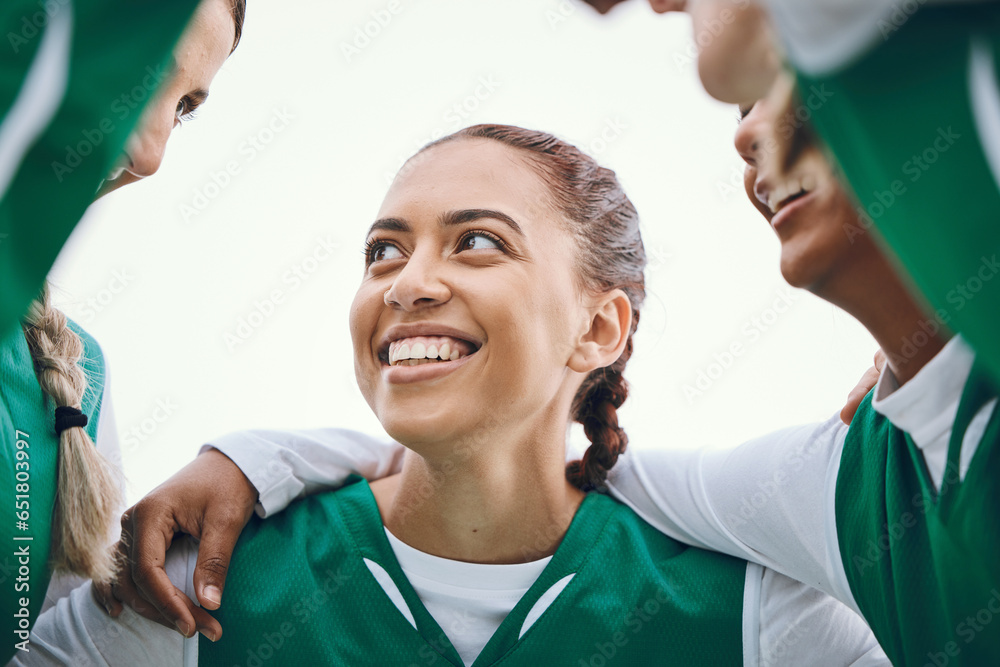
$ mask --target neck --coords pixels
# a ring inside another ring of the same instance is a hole
[[[565,480],[565,425],[546,433],[518,427],[519,435],[504,442],[493,438],[486,447],[462,444],[450,448],[452,456],[431,458],[408,451],[402,474],[371,484],[386,527],[403,542],[424,552],[450,559],[482,563],[517,563],[537,560],[555,552],[585,495]]]
[[[838,283],[830,284],[813,290],[817,295],[841,308],[856,318],[870,332],[886,355],[888,365],[901,385],[913,378],[944,346],[952,335],[933,315],[929,315],[915,299],[887,261],[880,254],[867,262],[864,270],[853,270]]]

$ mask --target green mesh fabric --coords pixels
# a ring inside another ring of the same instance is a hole
[[[341,490],[307,498],[267,521],[253,519],[238,544],[227,579],[226,602],[218,616],[226,631],[218,643],[199,640],[199,665],[462,665],[447,636],[421,604],[394,557],[367,482],[354,478]],[[625,506],[594,492],[585,499],[552,561],[500,626],[474,664],[547,666],[680,664],[687,665],[738,665],[743,663],[742,616],[746,562],[684,546],[653,530]],[[399,588],[417,623],[416,629],[399,613],[364,563],[364,557],[382,566]],[[530,608],[557,581],[574,572],[576,576],[521,640],[517,637]]]
[[[1000,437],[1000,412],[995,411],[964,478],[959,479],[959,456],[962,437],[975,412],[994,394],[985,371],[976,371],[965,389],[940,491],[935,489],[920,452],[910,438],[872,408],[870,394],[853,420],[847,436],[836,487],[836,512],[840,551],[855,600],[894,665],[971,666],[1000,665]]]
[[[821,104],[801,108],[832,153],[861,205],[863,223],[877,231],[936,313],[924,326],[928,331],[943,324],[964,335],[998,379],[1000,374],[1000,273],[1000,170],[991,168],[983,146],[1000,152],[996,141],[980,135],[974,116],[969,73],[974,53],[991,55],[984,63],[1000,72],[1000,3],[949,3],[945,6],[913,2],[921,7],[900,26],[885,23],[886,41],[858,61],[831,75],[798,77],[803,96],[823,100]],[[903,349],[919,348],[928,338],[920,332]],[[845,225],[845,233],[850,239],[868,231]],[[1000,123],[1000,106],[987,114]],[[977,92],[989,95],[988,86],[976,85]]]

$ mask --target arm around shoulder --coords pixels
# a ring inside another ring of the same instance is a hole
[[[610,493],[630,506],[653,527],[679,541],[749,560],[804,582],[847,602],[836,543],[835,524],[831,522],[837,471],[847,428],[836,416],[826,422],[784,429],[726,450],[707,451],[636,450],[626,455],[608,475]]]

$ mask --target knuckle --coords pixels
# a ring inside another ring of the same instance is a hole
[[[213,521],[223,525],[237,525],[241,526],[246,522],[247,518],[246,514],[242,508],[232,507],[224,507],[213,513]]]
[[[156,569],[155,567],[148,563],[140,560],[133,563],[132,573],[133,581],[140,586],[153,580]]]
[[[221,576],[225,575],[228,569],[228,560],[220,555],[212,555],[204,558],[198,565],[199,569],[209,574]]]

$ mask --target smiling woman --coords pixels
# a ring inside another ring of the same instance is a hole
[[[111,664],[231,664],[280,656],[283,664],[402,664],[441,660],[452,665],[602,664],[614,656],[624,664],[645,664],[658,655],[689,665],[754,664],[793,652],[784,633],[793,617],[803,653],[791,661],[838,665],[878,651],[868,630],[845,606],[755,564],[683,546],[643,522],[632,510],[595,490],[628,442],[615,413],[628,394],[623,377],[643,295],[645,258],[636,211],[613,174],[576,149],[548,134],[504,126],[475,126],[429,146],[408,163],[391,186],[366,243],[364,275],[350,311],[357,383],[384,428],[408,448],[401,473],[370,484],[356,478],[343,489],[305,499],[270,521],[252,521],[239,541],[219,619],[229,628],[224,638],[217,622],[202,627],[209,640],[190,641],[127,610],[116,620],[103,613],[85,587],[42,618],[32,637],[38,649],[17,664],[57,664],[63,657],[92,654]],[[196,554],[191,542],[178,540],[167,559],[167,570],[189,595]],[[592,443],[582,461],[565,466],[566,427],[579,420]]]
[[[409,415],[418,409],[384,410],[385,402],[418,400],[398,386],[446,376],[467,364],[483,383],[455,396],[486,406],[497,400],[494,386],[524,385],[515,402],[522,429],[529,427],[528,415],[537,415],[536,436],[545,433],[562,443],[563,427],[552,433],[546,412],[558,406],[584,423],[594,443],[583,462],[571,465],[571,479],[586,491],[598,485],[627,443],[614,414],[627,394],[621,372],[631,354],[631,342],[644,292],[645,254],[638,228],[638,215],[611,173],[550,136],[499,126],[476,126],[436,142],[413,158],[420,168],[404,168],[387,197],[367,241],[366,277],[351,309],[359,382],[376,414]],[[623,347],[612,363],[588,370],[572,353],[590,318],[576,309],[584,303],[603,310],[584,354],[590,354],[614,328],[624,331]],[[551,378],[542,374],[546,360],[565,359],[581,385],[571,396],[551,396],[566,369]],[[445,304],[461,305],[463,326],[448,326],[450,340],[415,338],[445,335],[444,322],[410,322]],[[409,359],[426,358],[429,345],[440,355],[442,345],[448,345],[449,362],[415,368],[397,363],[404,351]],[[417,396],[454,420],[464,411],[421,390]],[[374,356],[357,347],[361,326],[374,326]],[[416,426],[413,417],[382,422],[389,434]],[[495,411],[483,411],[477,417],[496,421]],[[548,284],[550,291],[536,294],[536,284]],[[390,343],[398,361],[389,364]],[[521,168],[509,168],[513,153]],[[608,247],[621,249],[615,253],[597,252]],[[371,373],[377,363],[382,366],[382,374]],[[373,356],[371,370],[364,359]]]

